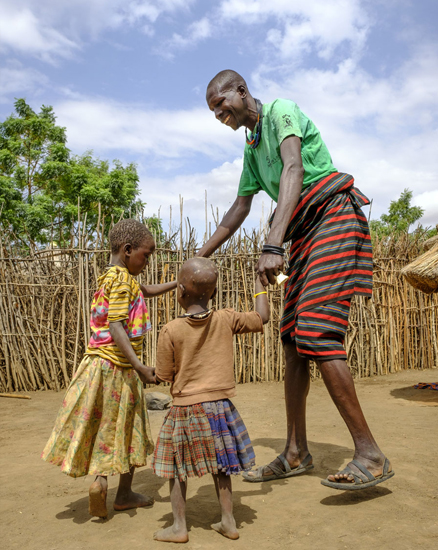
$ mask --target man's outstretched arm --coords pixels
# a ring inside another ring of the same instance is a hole
[[[280,152],[283,164],[283,168],[280,180],[278,202],[274,218],[267,238],[265,243],[282,247],[285,234],[292,215],[299,201],[300,195],[302,190],[304,170],[302,163],[301,152],[301,140],[296,136],[289,136],[280,144]],[[262,254],[258,262],[256,269],[259,274],[261,282],[265,286],[269,283],[274,284],[276,275],[283,269],[283,257],[275,254]]]
[[[204,257],[209,257],[214,252],[236,232],[248,215],[250,211],[253,198],[253,194],[249,196],[238,196],[230,209],[223,218],[218,227],[209,240],[202,247],[197,254],[197,256]]]

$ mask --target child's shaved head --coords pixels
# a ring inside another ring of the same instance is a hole
[[[205,258],[193,258],[186,261],[179,272],[178,277],[178,284],[183,286],[185,290],[185,296],[191,304],[197,301],[208,301],[211,297],[215,290],[218,276],[218,272],[217,268],[213,262]]]

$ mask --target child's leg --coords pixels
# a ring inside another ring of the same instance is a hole
[[[186,508],[186,502],[187,482],[181,482],[177,479],[170,479],[170,496],[174,521],[173,525],[165,529],[161,529],[155,533],[153,538],[158,541],[181,543],[185,543],[189,540],[187,531],[185,510]]]
[[[95,481],[91,485],[89,491],[89,511],[90,515],[105,518],[107,517],[107,509],[106,505],[107,491],[107,476],[96,476]]]
[[[234,540],[239,538],[239,534],[237,529],[235,520],[233,514],[232,489],[231,476],[220,473],[213,475],[217,495],[221,508],[221,522],[212,525],[212,528],[226,537]]]
[[[119,511],[146,506],[150,506],[154,503],[154,499],[152,497],[133,492],[131,488],[135,469],[133,466],[130,471],[130,472],[120,475],[119,485],[114,504],[114,510]]]

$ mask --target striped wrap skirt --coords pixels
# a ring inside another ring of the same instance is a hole
[[[255,454],[247,430],[237,410],[228,399],[185,406],[172,406],[165,418],[158,437],[152,462],[152,468],[155,474],[164,478],[177,478],[182,482],[186,481],[187,477],[200,477],[208,473],[214,474],[223,473],[228,475],[251,469],[255,464]]]
[[[284,242],[291,242],[287,272],[289,277],[285,284],[284,310],[280,325],[281,336],[284,342],[294,342],[299,356],[320,361],[336,359],[346,359],[344,344],[351,298],[355,295],[371,297],[373,268],[371,239],[367,220],[361,208],[370,202],[355,186],[353,176],[341,173],[333,173],[305,189],[293,214],[285,235]]]

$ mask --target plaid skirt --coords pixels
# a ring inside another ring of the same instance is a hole
[[[207,402],[188,406],[173,406],[166,415],[158,437],[152,462],[152,468],[156,475],[169,479],[176,478],[184,482],[188,477],[200,477],[208,473],[215,474],[221,473],[230,474],[236,474],[243,470],[251,469],[255,464],[255,456],[247,430],[237,410],[228,399],[211,402]]]

